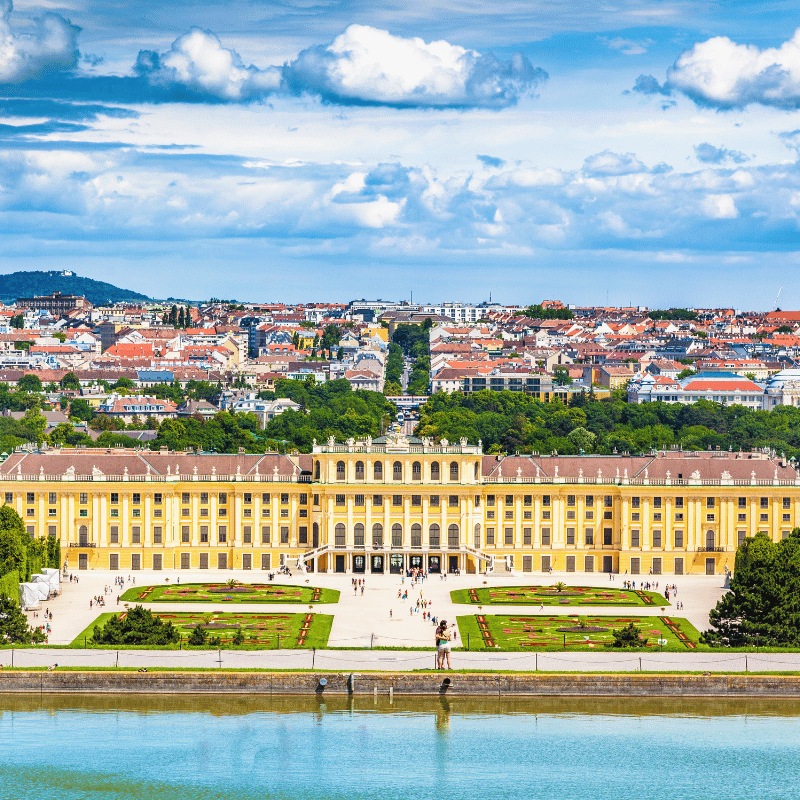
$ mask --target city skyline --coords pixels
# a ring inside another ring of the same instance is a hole
[[[0,271],[64,268],[159,296],[279,297],[288,302],[393,296],[431,301],[447,297],[523,304],[550,297],[581,304],[731,307],[769,310],[780,287],[782,308],[800,307],[800,295],[788,279],[797,264],[800,124],[800,39],[790,4],[621,1],[612,8],[554,0],[535,9],[524,3],[333,3],[184,4],[166,9],[132,2],[113,8],[87,0],[41,4],[0,0],[0,249]]]

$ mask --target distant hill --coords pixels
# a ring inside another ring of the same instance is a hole
[[[13,303],[17,298],[49,295],[56,291],[66,294],[84,296],[94,305],[102,305],[109,302],[130,301],[147,301],[151,299],[145,295],[131,290],[120,288],[112,284],[79,276],[69,271],[21,271],[0,276],[0,300],[5,303]]]

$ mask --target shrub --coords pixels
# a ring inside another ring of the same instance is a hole
[[[207,630],[201,625],[197,625],[188,638],[188,644],[194,646],[202,646],[206,645],[208,638]]]
[[[631,648],[646,647],[648,639],[640,637],[639,631],[632,622],[622,628],[612,631],[613,641],[612,647],[617,648]]]
[[[165,645],[179,642],[179,633],[172,623],[163,621],[149,610],[137,605],[123,617],[115,614],[108,620],[104,626],[95,626],[93,640],[95,644],[127,645]]]

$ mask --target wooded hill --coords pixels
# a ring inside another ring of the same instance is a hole
[[[130,290],[121,288],[109,283],[74,275],[65,275],[58,271],[20,271],[0,276],[0,301],[13,304],[18,298],[48,295],[56,291],[66,294],[84,296],[94,305],[124,301],[149,301],[149,296]]]

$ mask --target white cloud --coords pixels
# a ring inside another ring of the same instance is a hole
[[[753,45],[738,44],[726,37],[716,37],[696,44],[681,55],[667,73],[667,85],[684,93],[698,102],[720,108],[734,108],[757,104],[793,109],[800,107],[800,27],[792,38],[777,48],[760,49]]]
[[[704,200],[702,205],[705,215],[711,219],[733,219],[739,216],[733,197],[728,194],[717,194],[715,195],[708,195]]]
[[[223,47],[218,37],[210,31],[193,28],[175,41],[167,53],[159,55],[151,51],[142,51],[137,61],[136,71],[147,78],[151,83],[168,87],[180,86],[202,94],[207,94],[224,101],[245,101],[257,98],[280,89],[281,83],[280,69],[275,67],[261,70],[251,65],[246,67],[237,52]]]
[[[351,25],[329,44],[306,49],[284,68],[284,78],[292,91],[318,94],[329,101],[348,103],[372,103],[401,106],[470,107],[503,107],[511,105],[548,77],[543,70],[535,69],[523,55],[517,54],[507,61],[442,41],[425,42],[419,37],[405,38],[366,25]]]
[[[637,41],[616,37],[611,39],[601,38],[601,41],[603,41],[609,49],[616,50],[626,55],[640,55],[646,53],[649,46],[653,40],[647,39]]]
[[[647,171],[645,165],[631,153],[621,155],[607,150],[587,157],[584,162],[583,172],[589,175],[622,175]]]
[[[261,69],[252,65],[246,66],[237,52],[224,47],[214,32],[193,28],[174,42],[168,52],[140,51],[134,71],[153,85],[175,91],[185,90],[201,98],[205,96],[226,102],[245,102],[276,94],[313,95],[325,101],[345,105],[384,105],[401,107],[502,108],[513,105],[524,95],[529,94],[549,76],[542,70],[534,68],[521,53],[504,60],[442,41],[426,42],[419,38],[403,38],[369,26],[351,25],[330,43],[307,48],[286,64]]]
[[[10,19],[13,8],[12,0],[0,0],[0,83],[14,82],[72,68],[77,64],[79,54],[77,44],[77,37],[80,30],[58,14],[48,12],[36,20],[35,32],[15,34],[10,26]]]
[[[730,161],[739,164],[743,163],[749,160],[748,156],[740,151],[732,150],[722,147],[716,147],[706,142],[694,147],[695,153],[698,160],[704,163],[721,164]]]

